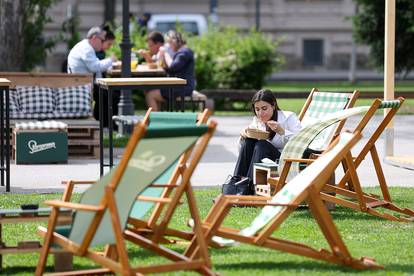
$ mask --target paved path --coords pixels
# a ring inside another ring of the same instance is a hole
[[[246,126],[250,121],[251,117],[213,117],[218,123],[218,128],[207,149],[206,152],[194,174],[192,179],[193,185],[200,187],[218,186],[223,183],[228,174],[232,174],[237,156],[237,140],[240,130]],[[46,192],[54,192],[63,190],[61,180],[73,179],[80,180],[96,180],[99,175],[99,160],[69,160],[69,164],[51,165],[11,165],[11,180],[12,192],[19,193]],[[414,145],[413,141],[414,133],[414,116],[402,116],[396,116],[395,125],[395,155],[409,155],[414,156]],[[406,186],[414,187],[414,171],[395,167],[387,164],[383,164],[384,172],[389,186]],[[364,161],[359,169],[360,177],[361,181],[364,186],[373,186],[377,185],[374,169],[370,157]],[[350,119],[345,127],[351,129],[358,121],[359,117]],[[381,157],[384,153],[384,147],[382,137],[377,145]],[[381,117],[379,115],[375,117],[374,123],[379,121]],[[364,136],[362,142],[367,141]],[[1,191],[5,191],[3,187],[0,187]],[[367,129],[372,129],[371,124]],[[360,142],[357,147],[361,147]]]

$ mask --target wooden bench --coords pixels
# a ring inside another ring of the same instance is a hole
[[[99,122],[92,117],[87,118],[55,119],[51,118],[51,120],[56,120],[64,122],[68,124],[68,151],[69,157],[84,158],[97,158],[99,155]],[[90,74],[77,74],[55,73],[39,73],[17,72],[0,72],[0,76],[9,79],[12,83],[12,89],[16,86],[44,86],[54,88],[73,86],[77,86],[87,84],[93,85],[93,76]],[[32,121],[37,119],[11,119],[10,123],[12,130],[16,122],[28,121]]]

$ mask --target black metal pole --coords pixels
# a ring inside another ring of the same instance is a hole
[[[123,26],[122,24],[123,36],[122,41],[120,45],[122,52],[122,71],[121,76],[124,78],[131,77],[131,70],[130,66],[131,58],[131,47],[132,45],[130,41],[129,26],[129,0],[123,0],[123,11],[122,18]],[[134,105],[132,101],[132,96],[130,90],[122,90],[120,96],[120,101],[118,105],[119,115],[134,115]],[[120,133],[124,133],[126,131],[131,132],[131,128],[127,129],[123,129],[123,126],[121,124],[119,131]]]
[[[255,25],[256,31],[259,31],[260,27],[260,0],[256,0],[256,7],[255,11],[256,27]]]
[[[115,13],[115,9],[116,5],[115,4],[115,0],[105,0],[105,13],[104,18],[105,23],[108,22],[109,22],[113,24],[114,22]]]

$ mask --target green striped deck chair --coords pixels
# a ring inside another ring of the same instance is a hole
[[[401,208],[393,202],[391,195],[389,191],[376,146],[376,142],[404,102],[404,98],[401,97],[396,100],[387,101],[375,100],[369,109],[355,129],[354,131],[363,132],[366,126],[371,120],[377,110],[386,108],[390,109],[378,124],[374,126],[374,131],[367,135],[369,139],[355,157],[349,156],[342,161],[345,174],[336,185],[327,184],[322,195],[324,200],[379,217],[394,221],[404,221],[402,222],[414,221],[414,210],[407,208]],[[363,160],[366,160],[369,152],[381,191],[381,195],[375,195],[364,193],[358,177],[357,170]]]
[[[286,185],[272,199],[256,196],[235,196],[222,195],[210,211],[203,224],[205,239],[210,243],[215,242],[224,247],[243,243],[282,251],[332,263],[351,267],[355,269],[377,269],[382,267],[376,264],[374,260],[367,258],[356,259],[351,256],[320,196],[320,192],[325,183],[344,157],[361,137],[359,133],[342,133],[334,142],[329,151],[306,168]],[[278,236],[276,231],[296,208],[302,201],[307,201],[312,214],[323,234],[330,249],[316,249],[299,242],[286,240]],[[223,222],[233,206],[246,206],[263,207],[263,209],[247,228],[240,230],[224,226]],[[194,240],[185,254],[198,255],[200,249]]]
[[[345,109],[353,107],[359,95],[359,91],[355,90],[353,93],[335,92],[321,92],[314,88],[313,88],[304,105],[298,117],[301,122],[302,126],[306,127],[329,114]],[[318,151],[325,150],[330,143],[340,132],[345,122],[345,119],[333,125],[321,132],[319,136],[315,138],[310,147],[312,149]]]
[[[166,230],[171,234],[171,229],[167,229],[167,223],[170,219],[171,213],[163,213],[164,208],[167,206],[166,201],[169,201],[171,196],[176,196],[181,197],[185,190],[177,184],[187,168],[187,163],[191,161],[192,153],[195,147],[191,147],[173,164],[169,168],[165,173],[161,175],[158,179],[139,196],[137,201],[134,205],[129,217],[130,230],[142,235],[151,236],[154,241],[159,240],[165,242],[172,242],[165,237]],[[205,124],[210,115],[210,111],[205,109],[203,113],[163,112],[150,112],[149,125],[167,125],[172,123],[192,126]],[[188,238],[190,234],[182,231],[174,231],[173,236],[184,238]],[[201,143],[199,146],[205,147]],[[187,184],[190,185],[189,181]]]
[[[206,108],[202,113],[178,112],[151,112],[149,115],[149,126],[158,125],[165,125],[174,124],[194,126],[198,124],[205,124],[209,116],[209,112]],[[164,184],[176,182],[180,173],[180,167],[184,166],[187,160],[180,159],[170,166],[168,170],[157,179],[155,180],[153,184]],[[135,203],[131,212],[131,217],[139,219],[144,218],[147,213],[155,206],[155,202],[139,200]],[[164,196],[171,191],[162,186],[159,187],[150,187],[144,190],[140,197],[149,200],[152,198],[160,198],[164,193]],[[191,152],[191,147],[185,155],[186,159]],[[162,208],[162,204],[157,204],[157,208]],[[157,214],[162,210],[157,210]]]
[[[52,200],[44,202],[53,208],[49,219],[48,228],[39,227],[38,233],[44,238],[44,243],[36,270],[36,275],[42,275],[51,245],[55,244],[76,255],[88,258],[92,260],[103,267],[98,269],[78,271],[85,274],[112,273],[127,275],[139,273],[151,273],[181,270],[193,270],[206,274],[212,274],[210,269],[211,264],[202,234],[199,217],[190,184],[186,186],[187,197],[191,208],[190,213],[198,225],[194,232],[203,248],[203,253],[196,258],[189,258],[177,252],[173,251],[127,229],[127,221],[137,197],[141,193],[175,163],[185,151],[194,146],[195,142],[202,143],[206,146],[216,127],[213,121],[209,125],[197,126],[162,124],[146,127],[144,123],[137,125],[128,143],[119,165],[85,191],[82,196],[79,203],[68,202],[73,186],[73,182],[69,181],[62,200]],[[173,262],[142,267],[131,267],[126,249],[125,239],[168,259]],[[60,208],[74,209],[74,217],[71,225],[57,227],[56,222]],[[189,166],[181,180],[184,184],[188,181],[205,148],[196,153],[197,157]],[[113,250],[108,250],[104,253],[93,250],[95,246],[106,246]],[[171,202],[170,212],[174,212],[178,199],[174,198]]]

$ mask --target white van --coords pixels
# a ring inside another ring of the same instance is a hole
[[[152,14],[150,20],[147,25],[149,30],[155,30],[164,33],[168,32],[170,30],[176,30],[176,23],[179,22],[185,32],[195,35],[201,35],[207,31],[207,20],[203,15],[199,14]]]

